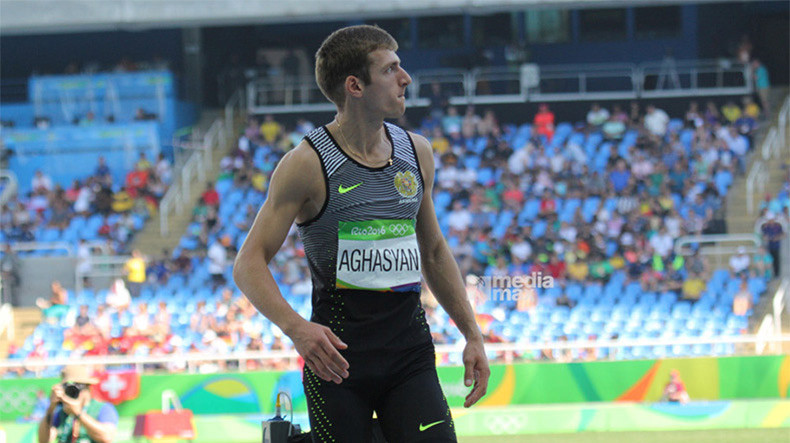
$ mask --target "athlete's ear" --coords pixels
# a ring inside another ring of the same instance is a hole
[[[364,89],[364,82],[358,77],[354,75],[347,75],[344,85],[347,96],[350,97],[360,98]]]

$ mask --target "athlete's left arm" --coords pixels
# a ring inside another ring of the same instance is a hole
[[[464,407],[470,407],[486,394],[490,370],[484,348],[483,338],[475,319],[474,313],[466,295],[466,290],[457,264],[441,232],[432,200],[432,192],[435,170],[431,145],[424,137],[410,133],[416,148],[424,184],[424,192],[417,218],[416,232],[420,250],[423,273],[427,283],[439,302],[455,323],[466,340],[463,356],[465,371],[464,377],[466,386],[471,386],[474,379],[474,387],[465,400]]]

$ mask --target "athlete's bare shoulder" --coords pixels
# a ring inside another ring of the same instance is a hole
[[[300,144],[285,154],[278,164],[272,176],[269,196],[276,202],[286,200],[295,200],[302,203],[296,220],[309,219],[311,214],[315,214],[322,205],[325,197],[325,190],[323,174],[321,164],[317,154],[307,141],[303,140]]]
[[[434,164],[433,149],[429,141],[423,136],[410,131],[407,132],[413,141],[423,177],[428,182],[432,182],[434,174]]]
[[[303,140],[294,148],[286,153],[277,165],[272,180],[284,182],[288,182],[291,186],[295,185],[294,181],[307,184],[312,181],[311,178],[322,178],[320,161],[317,154],[307,141]]]

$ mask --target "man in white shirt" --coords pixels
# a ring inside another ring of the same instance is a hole
[[[41,170],[37,170],[31,182],[31,186],[34,193],[44,193],[52,191],[53,187],[53,183],[50,177],[44,174]]]
[[[737,132],[737,128],[730,125],[727,136],[723,137],[728,147],[732,150],[734,154],[740,157],[745,156],[748,150],[748,141],[745,136],[742,135]]]
[[[528,260],[532,253],[532,247],[530,243],[526,240],[523,236],[518,242],[512,245],[510,250],[512,257],[522,263]]]
[[[745,247],[741,246],[737,250],[737,254],[730,257],[729,263],[730,269],[736,276],[746,272],[750,265],[750,256],[746,252]]]
[[[510,156],[508,160],[508,168],[510,172],[516,175],[520,175],[524,173],[527,169],[530,162],[530,153],[531,149],[529,144],[525,146],[515,150]]]
[[[451,232],[466,232],[472,221],[471,215],[468,210],[465,209],[460,201],[456,201],[453,205],[453,210],[448,215],[448,222]]]
[[[598,103],[593,103],[592,107],[588,112],[586,118],[588,125],[592,128],[597,128],[604,124],[608,120],[610,115],[609,111],[605,108],[601,108]]]
[[[644,123],[647,130],[652,134],[659,137],[663,137],[666,133],[670,119],[666,112],[657,108],[653,104],[647,106],[647,113],[644,119]]]
[[[88,275],[92,270],[92,257],[90,248],[87,243],[84,239],[80,239],[78,246],[77,253],[77,267],[76,267],[78,274],[83,275],[83,282],[87,287],[88,283]]]
[[[668,233],[666,227],[661,227],[658,233],[650,239],[650,245],[655,252],[664,259],[668,257],[672,251],[673,245],[673,241],[672,237]]]
[[[224,272],[228,264],[227,261],[227,248],[230,244],[230,238],[226,235],[214,242],[209,248],[207,252],[207,256],[209,261],[208,266],[208,271],[212,278],[213,290],[215,290],[221,285],[225,284]]]

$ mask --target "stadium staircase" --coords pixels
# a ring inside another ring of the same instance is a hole
[[[145,255],[149,257],[159,257],[164,247],[171,251],[178,245],[181,236],[191,221],[193,208],[205,189],[205,181],[201,181],[197,178],[191,182],[189,195],[191,201],[184,205],[185,209],[182,214],[172,214],[169,218],[169,235],[162,237],[160,233],[160,226],[158,214],[151,218],[142,230],[136,235],[130,248],[138,249]],[[194,132],[198,134],[205,134],[213,122],[223,116],[222,109],[203,111],[199,123],[194,127]],[[226,153],[214,148],[212,152],[213,156],[205,175],[207,181],[215,179],[219,170],[219,162]],[[228,136],[234,136],[231,130]],[[174,175],[178,175],[178,171],[174,171]]]
[[[727,204],[727,217],[728,233],[750,233],[754,231],[757,214],[749,214],[747,209],[746,174],[734,181],[732,190],[729,194]],[[772,107],[774,114],[771,122],[759,131],[752,147],[754,153],[761,146],[770,128],[777,124],[777,114],[788,94],[788,88],[783,88],[775,91],[771,96]],[[769,179],[766,185],[766,193],[774,193],[781,188],[783,178],[782,161],[767,162]],[[750,164],[746,166],[747,175],[752,163],[758,158],[756,154],[751,156]]]
[[[41,322],[41,310],[37,307],[19,307],[13,309],[13,324],[14,340],[10,341],[5,333],[0,336],[0,359],[6,358],[9,345],[13,344],[17,346],[22,346],[26,338],[32,334],[36,328]]]
[[[729,193],[727,204],[727,225],[729,233],[750,233],[755,231],[755,225],[757,218],[757,213],[749,214],[747,207],[746,176],[741,176],[733,183],[733,192]],[[756,332],[765,315],[772,312],[772,305],[773,295],[777,291],[781,281],[777,278],[768,283],[765,294],[754,308],[754,314],[750,317],[749,329],[752,333]],[[758,134],[754,141],[753,150],[761,146],[770,128],[777,125],[777,114],[788,94],[788,88],[781,88],[773,92],[770,98],[774,114],[770,125],[766,125]],[[766,193],[773,194],[782,187],[783,179],[783,172],[782,168],[784,161],[767,162],[769,179],[766,185]],[[790,331],[790,316],[784,315],[782,319],[782,331]],[[756,160],[758,154],[754,154],[746,170],[749,171],[752,163]],[[790,343],[785,343],[783,351],[790,352]]]

